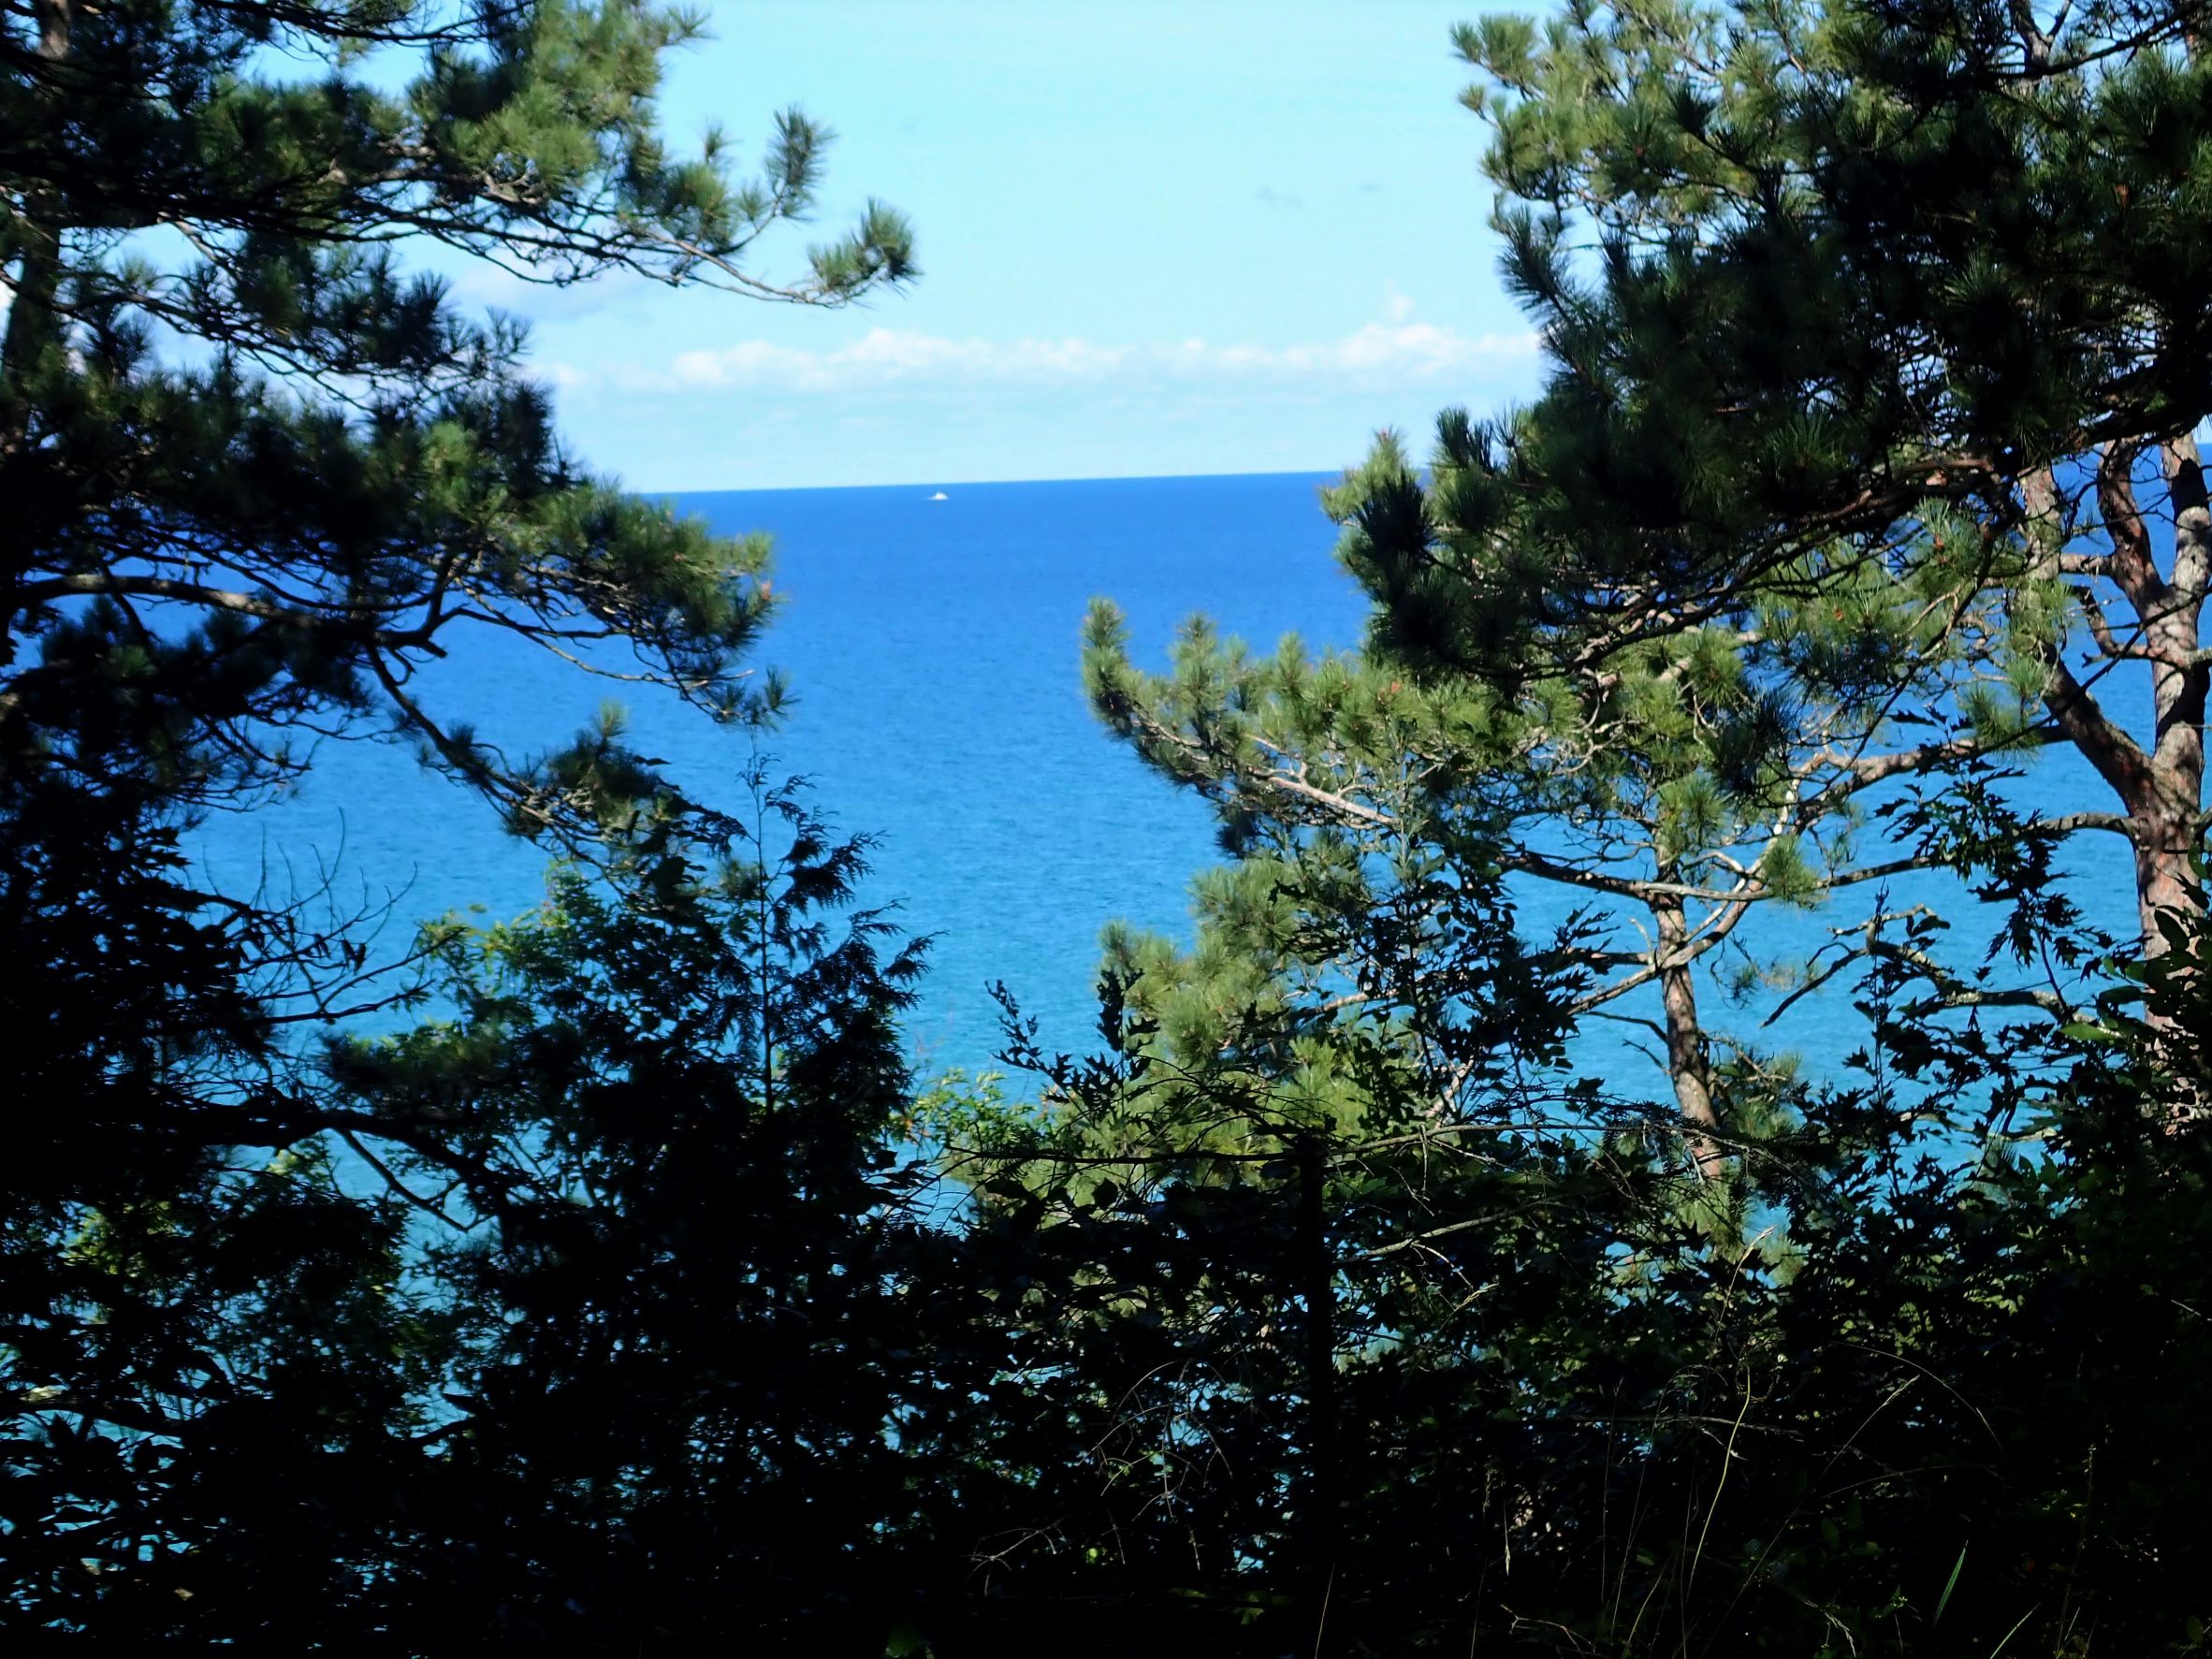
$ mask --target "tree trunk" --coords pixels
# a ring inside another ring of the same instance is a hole
[[[1667,1065],[1693,1163],[1701,1181],[1718,1176],[1724,1157],[1713,1135],[1720,1126],[1713,1099],[1707,1045],[1697,1013],[1687,921],[1680,895],[1653,894],[1648,900],[1655,923],[1657,968],[1664,1012]]]
[[[2190,864],[2201,835],[2205,764],[2204,736],[2208,665],[2201,652],[2202,613],[2212,554],[2212,514],[2195,443],[2187,437],[2168,442],[2161,450],[2175,527],[2172,575],[2160,571],[2132,474],[2140,449],[2113,446],[2101,458],[2095,488],[2111,550],[2094,565],[2122,593],[2137,619],[2137,636],[2123,641],[2106,621],[2088,577],[2074,588],[2102,652],[2109,662],[2144,661],[2152,675],[2154,730],[2147,749],[2118,725],[2066,663],[2063,640],[2048,644],[2046,703],[2059,728],[2119,797],[2134,861],[2142,955],[2150,962],[2169,950],[2161,914],[2202,915],[2205,900]],[[2023,481],[2037,574],[2050,578],[2060,574],[2065,514],[2048,468]]]
[[[2166,910],[2192,917],[2204,912],[2205,900],[2192,866],[2203,806],[2207,679],[2212,670],[2200,657],[2202,611],[2212,554],[2212,517],[2202,465],[2193,440],[2184,438],[2167,445],[2164,457],[2175,522],[2174,573],[2144,616],[2146,646],[2152,657],[2155,728],[2141,800],[2129,802],[2130,816],[2140,824],[2132,834],[2145,958],[2153,961],[2170,948],[2158,918]]]

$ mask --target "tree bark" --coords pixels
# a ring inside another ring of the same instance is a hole
[[[2134,490],[2132,468],[2141,449],[2111,447],[2101,458],[2095,488],[2111,552],[2098,563],[2135,613],[2138,631],[2129,644],[2113,640],[2090,590],[2076,587],[2107,658],[2145,660],[2152,675],[2154,728],[2147,749],[2116,723],[2064,661],[2062,640],[2048,646],[2046,703],[2061,730],[2120,798],[2133,856],[2142,957],[2152,962],[2170,949],[2161,915],[2202,916],[2206,901],[2190,863],[2201,837],[2208,663],[2202,650],[2202,613],[2212,558],[2212,519],[2201,461],[2192,438],[2166,443],[2161,451],[2175,528],[2172,575],[2160,572]],[[2053,577],[2061,572],[2062,513],[2052,473],[2043,468],[2023,482],[2037,574]]]
[[[1714,1137],[1720,1124],[1713,1099],[1708,1047],[1697,1012],[1687,920],[1680,895],[1653,894],[1648,901],[1655,924],[1658,977],[1661,989],[1668,1070],[1692,1160],[1700,1181],[1716,1178],[1725,1157]]]
[[[2141,821],[2133,838],[2145,958],[2154,961],[2170,948],[2159,914],[2170,910],[2192,917],[2203,913],[2206,901],[2190,861],[2198,844],[2205,773],[2204,726],[2211,665],[2201,657],[2202,612],[2212,555],[2212,516],[2202,465],[2193,439],[2183,438],[2166,445],[2164,459],[2175,520],[2174,573],[2144,618],[2146,645],[2151,656],[2155,724],[2143,798],[2130,804],[2131,816]]]

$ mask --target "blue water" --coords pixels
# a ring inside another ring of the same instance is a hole
[[[869,900],[895,904],[905,927],[934,936],[931,976],[908,1029],[921,1070],[986,1066],[998,1046],[997,1011],[985,988],[1002,979],[1041,1024],[1047,1047],[1087,1048],[1096,1018],[1090,990],[1099,927],[1113,917],[1186,937],[1187,879],[1215,855],[1204,805],[1151,776],[1095,724],[1080,694],[1078,632],[1087,600],[1103,593],[1124,606],[1141,661],[1160,664],[1176,624],[1194,611],[1264,647],[1293,631],[1317,648],[1355,643],[1363,615],[1358,592],[1330,557],[1335,532],[1314,500],[1320,474],[950,486],[939,502],[927,487],[708,494],[677,499],[723,532],[766,530],[778,542],[776,587],[787,601],[760,655],[791,677],[797,706],[768,746],[784,769],[811,779],[815,803],[841,827],[880,837]],[[391,906],[390,945],[415,921],[460,909],[492,918],[522,912],[541,896],[543,860],[459,789],[426,774],[396,745],[327,744],[298,796],[249,820],[218,820],[199,837],[202,858],[228,887],[252,887],[266,863],[279,891],[330,870],[342,902]],[[726,803],[749,758],[749,740],[650,691],[597,680],[515,640],[476,639],[425,677],[426,697],[513,751],[560,743],[612,696],[628,704],[637,739],[703,797]],[[1802,1003],[1766,1038],[1830,1070],[1864,1031],[1842,987]],[[1870,894],[1854,894],[1815,913],[1776,911],[1751,924],[1776,953],[1809,953],[1832,927],[1864,915]],[[2116,843],[2080,853],[2084,895],[2121,933],[2133,927],[2126,868]],[[2104,804],[2085,767],[2061,756],[2040,764],[2028,797],[2050,812]],[[1596,1026],[1584,1055],[1617,1083],[1654,1085],[1631,1027]],[[1943,878],[1926,878],[1892,895],[1957,910],[1962,901]],[[1545,927],[1569,908],[1554,889],[1530,891],[1525,921]],[[1750,1026],[1759,1007],[1734,1014],[1714,999],[1714,1024]]]
[[[1317,646],[1351,643],[1361,625],[1359,595],[1330,557],[1335,532],[1314,500],[1321,476],[1275,476],[964,486],[936,502],[923,488],[722,493],[677,498],[720,531],[769,531],[777,541],[775,585],[784,603],[759,656],[789,676],[796,706],[765,745],[783,769],[810,779],[814,803],[841,828],[879,837],[870,900],[896,903],[901,924],[934,938],[929,985],[908,1032],[924,1068],[985,1063],[998,1046],[997,1011],[985,987],[1003,979],[1059,1047],[1084,1047],[1096,1022],[1090,986],[1099,926],[1112,916],[1182,933],[1186,879],[1213,855],[1204,809],[1148,773],[1095,724],[1079,687],[1080,623],[1092,595],[1111,594],[1128,611],[1135,639],[1162,648],[1180,619],[1200,609],[1258,641],[1300,630]],[[217,821],[201,840],[207,860],[229,886],[251,885],[265,855],[294,883],[334,863],[349,903],[397,895],[394,927],[457,908],[512,915],[540,896],[543,861],[459,789],[422,773],[400,747],[327,743],[298,796],[250,821]],[[636,739],[706,799],[724,801],[749,756],[748,739],[648,689],[597,680],[513,640],[482,636],[426,675],[425,696],[515,752],[561,742],[612,696],[628,705]]]

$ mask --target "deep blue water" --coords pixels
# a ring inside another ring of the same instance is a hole
[[[843,828],[880,836],[870,900],[897,903],[904,925],[935,936],[930,980],[909,1033],[923,1070],[987,1064],[997,1045],[997,1011],[984,987],[1002,979],[1041,1023],[1047,1046],[1087,1046],[1097,936],[1110,917],[1185,934],[1186,880],[1215,854],[1204,806],[1147,773],[1093,722],[1079,690],[1079,627],[1089,597],[1108,594],[1127,610],[1140,660],[1161,664],[1175,625],[1195,611],[1259,646],[1296,631],[1314,648],[1355,643],[1362,616],[1358,592],[1330,557],[1335,533],[1314,500],[1319,474],[951,486],[939,502],[928,487],[708,494],[677,498],[724,532],[764,530],[777,537],[776,586],[787,601],[760,655],[790,676],[797,706],[768,746],[784,769],[811,779],[815,803]],[[394,900],[395,928],[456,909],[514,915],[539,898],[544,864],[461,790],[422,773],[398,747],[331,743],[297,797],[249,820],[217,821],[201,837],[202,856],[228,886],[251,886],[266,859],[280,887],[333,867],[342,895]],[[748,740],[662,697],[593,678],[513,640],[485,639],[435,667],[427,692],[441,707],[517,751],[562,741],[612,696],[629,704],[637,737],[706,799],[722,799],[748,762]],[[1841,989],[1800,1004],[1772,1036],[1831,1069],[1860,1029]],[[2084,850],[2083,894],[2123,934],[2133,926],[2125,870],[2115,845]],[[1863,892],[1818,911],[1753,919],[1782,950],[1810,951],[1831,928],[1866,913]],[[2039,765],[2028,798],[2050,812],[2105,803],[2080,764],[2060,756]],[[1652,1084],[1623,1027],[1597,1027],[1585,1056],[1622,1084]],[[1892,895],[1957,909],[1956,891],[1933,878]],[[1531,892],[1527,920],[1542,925],[1568,908],[1553,890]],[[1714,1003],[1715,1024],[1750,1025]]]

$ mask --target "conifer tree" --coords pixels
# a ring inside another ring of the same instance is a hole
[[[1872,5],[1565,9],[1549,27],[1494,18],[1461,36],[1485,74],[1512,276],[1545,332],[1554,376],[1537,404],[1485,427],[1448,415],[1425,476],[1387,445],[1345,494],[1346,558],[1376,604],[1363,651],[1317,665],[1293,648],[1258,662],[1192,628],[1167,677],[1136,672],[1116,616],[1094,612],[1086,661],[1095,703],[1152,764],[1215,799],[1239,879],[1264,894],[1283,847],[1407,833],[1479,869],[1597,873],[1621,846],[1737,861],[1746,905],[1850,881],[1862,866],[1826,844],[1883,783],[1913,781],[1943,836],[1875,852],[1873,866],[1948,863],[2016,906],[2014,936],[2074,964],[2106,947],[2048,900],[2057,840],[2078,830],[2125,834],[2137,855],[2139,967],[2089,1007],[2045,987],[1978,983],[1928,960],[1916,929],[1867,952],[1870,1082],[1801,1092],[1761,1197],[1786,1250],[1670,1230],[1662,1198],[1614,1234],[1603,1336],[1501,1414],[1526,1433],[1585,1383],[1582,1423],[1608,1438],[1603,1468],[1560,1487],[1508,1475],[1492,1541],[1453,1550],[1456,1585],[1486,1563],[1456,1630],[1558,1652],[1948,1651],[2198,1644],[2205,1629],[2193,1526],[2163,1504],[2190,1485],[2203,1331],[2176,1317],[2203,1262],[2134,1229],[2201,1230],[2202,1138],[2146,1134],[2144,1117],[2202,1104],[2202,797],[2203,487],[2190,434],[2203,409],[2201,13],[2189,8]],[[1426,1315],[1361,1321],[1383,1339],[1338,1361],[1338,1402],[1435,1333],[1448,1350],[1448,1259],[1485,1249],[1511,1215],[1463,1190],[1447,1238],[1382,1234]],[[2022,823],[1988,794],[1986,768],[2058,742],[2081,748],[2120,805]],[[1186,958],[1159,951],[1152,972],[1178,998],[1236,989],[1209,930]],[[1527,835],[1513,802],[1590,815],[1586,872]],[[1994,1001],[2091,1016],[2022,1035],[1932,1016]],[[1503,1463],[1473,1421],[1434,1461],[1490,1497]],[[1346,1428],[1373,1447],[1422,1448],[1447,1386],[1399,1426]],[[1761,808],[1778,798],[1809,808],[1766,866]],[[2151,711],[2142,738],[2123,731],[2113,687],[2136,673]],[[1526,1315],[1469,1350],[1495,1357],[1541,1326]],[[1296,988],[1317,1002],[1359,988],[1318,971]],[[1361,1191],[1361,1224],[1390,1214],[1390,1186]],[[1667,897],[1656,861],[1623,897]],[[1366,1264],[1345,1261],[1335,1293],[1347,1305]],[[2130,982],[2147,988],[2140,1025],[2121,1012]],[[1390,1503],[1421,1490],[1419,1453]],[[1932,1384],[1932,1413],[1892,1407]],[[1471,1271],[1469,1298],[1513,1280]],[[2106,1506],[2107,1458],[2131,1470]],[[1568,1587],[1597,1560],[1595,1597]]]
[[[399,1652],[464,1653],[512,1641],[566,1652],[686,1652],[709,1642],[762,1652],[879,1652],[920,1588],[899,1569],[902,1521],[925,1461],[886,1435],[904,1405],[930,1391],[916,1376],[914,1170],[891,1139],[909,1095],[897,1016],[910,1001],[922,950],[856,901],[867,845],[834,836],[792,786],[774,786],[756,762],[742,819],[651,803],[614,837],[607,860],[556,867],[541,911],[489,929],[441,929],[436,954],[451,1017],[423,1022],[392,1040],[342,1041],[327,1059],[329,1092],[371,1122],[432,1119],[445,1126],[435,1147],[385,1146],[395,1179],[429,1215],[411,1268],[455,1332],[431,1443],[360,1616],[399,1632]]]
[[[2204,307],[2192,282],[2201,70],[2187,7],[2064,12],[2056,38],[2018,7],[1869,7],[1571,8],[1547,27],[1503,16],[1460,31],[1460,51],[1485,74],[1467,100],[1490,119],[1509,282],[1543,332],[1553,374],[1538,402],[1485,425],[1448,411],[1424,476],[1389,442],[1336,494],[1346,561],[1375,602],[1365,663],[1376,694],[1448,706],[1421,748],[1439,790],[1519,791],[1534,827],[1505,837],[1506,866],[1625,907],[1645,945],[1615,955],[1596,997],[1658,980],[1661,1036],[1681,1113],[1697,1134],[1715,1127],[1713,1059],[1689,966],[1725,941],[1758,957],[1756,906],[1883,879],[1943,856],[1925,842],[1861,849],[1864,805],[1882,786],[2074,744],[2119,798],[2045,816],[2028,834],[2119,833],[2135,852],[2142,954],[2164,950],[2161,912],[2202,908],[2190,865],[2212,821],[2203,800],[2205,504],[2193,444]],[[1316,791],[1314,776],[1360,769],[1361,720],[1302,725],[1272,665],[1184,660],[1174,683],[1137,675],[1106,620],[1094,625],[1093,697],[1154,764],[1252,812],[1314,821],[1364,810],[1352,789]],[[2072,989],[1952,975],[1928,992],[1942,1005],[2074,1007]],[[1880,918],[1814,965],[1823,981],[1867,951],[1924,954],[1925,939]],[[2152,717],[2140,743],[2121,717],[2124,676],[2139,673]]]
[[[740,660],[770,607],[758,540],[722,541],[587,473],[560,446],[513,321],[461,314],[438,278],[406,271],[403,244],[438,245],[557,285],[615,271],[804,304],[837,304],[911,275],[910,237],[881,207],[782,282],[755,271],[755,242],[809,208],[826,134],[795,113],[779,117],[757,182],[735,182],[719,136],[694,158],[673,154],[654,125],[660,56],[696,30],[696,20],[639,5],[182,7],[157,0],[93,7],[48,0],[7,13],[0,36],[5,342],[0,344],[0,832],[7,836],[7,915],[17,931],[124,899],[154,911],[76,959],[109,983],[47,1029],[77,1031],[94,1087],[44,1132],[191,1148],[315,1132],[311,1113],[287,1124],[284,1088],[124,1087],[129,1065],[74,1017],[104,998],[145,1020],[148,1055],[211,1042],[265,1058],[279,1029],[378,996],[350,941],[305,907],[209,893],[174,855],[174,834],[201,811],[267,799],[305,765],[303,739],[397,733],[495,802],[519,829],[589,837],[596,805],[652,793],[607,735],[543,762],[511,756],[444,720],[416,691],[420,665],[477,631],[503,631],[580,662],[607,646],[634,651],[634,672],[729,720],[773,703]],[[222,1004],[213,983],[164,959],[197,938],[244,999],[211,1026],[186,1007]]]
[[[2073,745],[2112,790],[2113,807],[2056,814],[2045,831],[2122,835],[2135,862],[2142,954],[2167,948],[2161,912],[2199,912],[2206,651],[2200,634],[2211,526],[2193,432],[2206,415],[2204,146],[2212,84],[2198,7],[2160,3],[2082,8],[1935,3],[1571,8],[1544,24],[1500,17],[1461,30],[1459,48],[1483,77],[1467,100],[1488,118],[1508,279],[1545,334],[1553,375],[1535,404],[1488,427],[1445,422],[1433,516],[1375,547],[1400,633],[1451,655],[1545,657],[1542,622],[1572,612],[1571,653],[1585,662],[1712,621],[1739,627],[1778,589],[1821,603],[1854,581],[1892,581],[1937,609],[1960,648],[1928,659],[1877,631],[1841,639],[1895,685],[1890,721],[1928,735],[1877,766],[1928,766],[2010,746]],[[1512,535],[1518,564],[1504,579],[1461,551],[1494,531]],[[1773,683],[1795,699],[1794,665],[1782,662]]]
[[[562,447],[513,319],[466,314],[421,255],[560,285],[616,273],[806,306],[837,306],[914,274],[908,227],[885,207],[773,273],[773,233],[809,212],[828,134],[795,112],[779,117],[749,181],[718,134],[687,156],[657,129],[661,63],[700,22],[648,4],[222,4],[38,0],[0,12],[0,939],[6,942],[11,1146],[0,1197],[0,1453],[10,1498],[0,1530],[0,1621],[27,1645],[77,1639],[140,1652],[165,1641],[306,1651],[332,1623],[354,1651],[374,1651],[364,1586],[398,1559],[457,1353],[451,1304],[419,1276],[420,1200],[498,1173],[455,1119],[334,1087],[304,1032],[413,996],[407,961],[375,960],[328,895],[218,893],[180,850],[199,816],[262,803],[300,777],[317,740],[399,735],[529,834],[604,851],[682,797],[608,725],[551,757],[517,756],[449,720],[420,691],[424,663],[495,633],[671,689],[716,719],[739,721],[772,709],[776,689],[743,660],[770,609],[762,541],[721,539],[593,475]]]
[[[1708,384],[1698,348],[1739,353],[1754,370],[1900,354],[1923,414],[1947,398],[1994,400],[1948,326],[1854,334],[1836,292],[1757,264],[1758,213],[1797,200],[1788,168],[1754,178],[1709,216],[1688,186],[1623,247],[1592,250],[1586,284],[1545,316],[1584,357],[1562,357],[1554,396],[1487,432],[1448,418],[1423,478],[1388,450],[1341,497],[1347,559],[1376,601],[1364,649],[1317,662],[1288,644],[1273,660],[1223,645],[1201,624],[1178,644],[1173,671],[1132,666],[1119,618],[1097,611],[1085,640],[1094,700],[1158,770],[1211,797],[1232,860],[1199,884],[1197,942],[1113,938],[1108,951],[1112,1048],[1127,1063],[1087,1090],[1055,1075],[1044,1127],[983,1147],[1017,1167],[1008,1207],[1157,1217],[1163,1233],[1203,1198],[1251,1197],[1285,1214],[1304,1187],[1301,1135],[1325,1140],[1326,1286],[1300,1292],[1246,1214],[1214,1254],[1224,1265],[1211,1298],[1149,1321],[1256,1332],[1234,1355],[1150,1349],[1180,1379],[1182,1414],[1134,1386],[1129,1405],[1176,1446],[1224,1446],[1218,1474],[1161,1484],[1215,1540],[1266,1438],[1212,1441],[1225,1402],[1281,1420],[1283,1519],[1314,1528],[1240,1534],[1230,1566],[1276,1646],[1317,1651],[2000,1652],[2032,1636],[2053,1652],[2201,1645],[2204,1555],[2185,1507],[2196,1480],[2203,1138],[2145,1133],[2161,1105],[2202,1099],[2203,917],[2149,906],[2140,1023],[2125,1012],[2128,982],[2030,1033],[1937,1021],[1944,1006],[2045,1001],[1931,963],[1914,934],[1875,941],[1860,986],[1871,1075],[1803,1090],[1797,1120],[1763,1127],[1759,1227],[1785,1248],[1684,1222],[1623,1119],[1592,1091],[1579,1137],[1470,1069],[1477,1087],[1448,1096],[1423,1065],[1450,1013],[1514,1017],[1467,1023],[1513,1045],[1544,1029],[1518,997],[1453,1003],[1528,942],[1514,939],[1500,875],[1550,864],[1570,883],[1626,846],[1649,908],[1669,849],[1714,878],[1715,909],[1877,879],[1884,865],[1949,863],[2015,905],[2016,933],[2079,963],[2104,947],[2047,904],[2058,836],[2126,826],[2096,813],[2022,825],[1990,799],[1983,768],[2072,740],[2059,652],[2069,648],[2063,582],[2117,570],[2093,522],[2053,523],[2070,490],[2084,516],[2178,490],[2183,525],[2145,544],[2183,583],[2190,562],[2190,453],[2088,441],[2015,473],[2010,508],[1956,483],[1956,457],[1857,515],[1818,446],[1851,439],[1858,409],[1826,379],[1677,420],[1666,400]],[[1687,77],[1710,73],[1769,133],[1800,92],[1803,121],[1861,122],[1806,167],[1808,190],[1915,155],[1930,170],[2016,116],[2003,85],[1953,127],[1929,118],[1945,52],[2016,39],[2010,10],[1745,8],[1742,31],[1807,26],[1774,48],[1771,80],[1670,33],[1681,13],[1570,7],[1552,38],[1528,188],[1567,192],[1573,166],[1595,178],[1581,207],[1610,211],[1614,174],[1634,175]],[[2161,76],[2154,16],[2082,12],[2079,29],[2106,32],[2054,60],[2089,103]],[[2042,274],[2085,330],[2113,302],[2075,391],[2157,329],[2094,285],[2092,240]],[[1839,835],[1881,784],[1925,789],[1944,840],[1855,856]],[[1895,111],[1884,88],[1819,78],[1830,49],[1914,59]],[[2090,648],[2128,653],[2175,613],[2084,617]],[[1839,238],[1833,288],[1919,245]],[[1335,1339],[1326,1364],[1259,1346],[1302,1315]],[[2055,176],[2006,227],[2032,241],[2071,191]],[[1623,72],[1612,58],[1569,60],[1585,35],[1652,42]],[[1917,272],[1922,302],[1985,274],[1963,257]],[[1583,873],[1531,823],[1579,811]],[[2160,740],[2185,766],[2191,727],[2183,681]],[[1723,253],[1767,307],[1739,327]],[[1416,1151],[1361,1142],[1398,1110]],[[1922,211],[1891,171],[1882,187],[1894,218]],[[1068,1327],[1124,1311],[1107,1284]],[[2123,375],[2105,406],[2153,392]]]
[[[908,230],[881,207],[783,283],[756,273],[749,260],[758,239],[810,207],[826,135],[795,112],[779,117],[757,182],[735,182],[719,134],[694,157],[673,154],[653,124],[661,55],[697,30],[696,20],[639,5],[178,7],[162,0],[94,7],[47,0],[7,16],[0,113],[12,138],[0,176],[10,208],[0,246],[10,298],[0,371],[0,482],[8,496],[7,776],[66,766],[96,784],[128,761],[94,752],[94,731],[137,746],[181,804],[233,797],[281,782],[295,760],[284,735],[393,722],[530,825],[557,823],[569,805],[557,779],[514,764],[442,721],[413,689],[417,667],[471,627],[500,627],[563,654],[626,641],[646,674],[723,717],[748,703],[737,659],[765,614],[758,544],[721,542],[587,474],[555,440],[545,390],[525,372],[517,324],[460,313],[440,278],[405,269],[403,239],[478,257],[529,280],[561,285],[616,272],[805,304],[837,304],[912,274]]]
[[[1720,1173],[1728,1135],[1753,1132],[1776,1089],[1754,1049],[1724,1061],[1701,1008],[1696,976],[1725,948],[1771,975],[1754,918],[1766,905],[1815,903],[1928,863],[1918,852],[1863,854],[1861,795],[1915,761],[1890,751],[1866,752],[1890,688],[1848,683],[1826,610],[1847,611],[1855,628],[1905,639],[1924,661],[1946,648],[1923,607],[1887,584],[1836,585],[1818,608],[1772,596],[1747,628],[1705,627],[1647,641],[1567,675],[1445,666],[1392,637],[1392,595],[1377,582],[1374,547],[1407,516],[1427,519],[1450,481],[1441,471],[1426,494],[1395,437],[1386,434],[1370,458],[1324,497],[1344,529],[1339,557],[1375,598],[1366,650],[1315,664],[1289,640],[1272,659],[1255,660],[1196,623],[1184,634],[1168,676],[1140,672],[1111,606],[1093,613],[1085,662],[1095,706],[1148,763],[1214,800],[1231,849],[1292,858],[1317,834],[1421,841],[1435,857],[1556,887],[1579,910],[1550,947],[1591,975],[1564,1014],[1649,1026],[1688,1141],[1688,1165],[1703,1177]],[[1841,927],[1830,948],[1794,968],[1800,989],[1836,978],[1865,947]],[[1433,896],[1446,906],[1495,902],[1481,880],[1439,884]],[[1799,701],[1785,706],[1771,689],[1778,659],[1795,666]],[[1504,539],[1463,554],[1492,569],[1513,557]],[[1655,989],[1656,1019],[1623,1010],[1624,1002]]]

